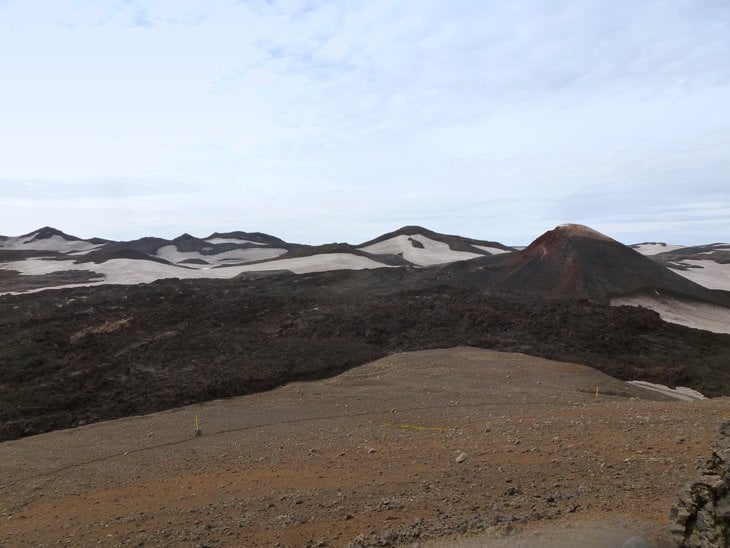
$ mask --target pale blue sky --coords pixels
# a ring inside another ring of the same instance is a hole
[[[522,245],[560,222],[585,223],[624,242],[659,240],[683,244],[730,240],[730,5],[728,1],[477,1],[473,0],[263,1],[206,1],[0,0],[0,234],[16,235],[47,224],[84,237],[128,238],[235,230],[263,231],[300,242],[362,241],[405,224],[421,224],[438,231]]]

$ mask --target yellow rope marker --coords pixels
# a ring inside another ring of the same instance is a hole
[[[449,430],[449,428],[443,427],[431,427],[415,425],[414,424],[402,423],[397,424],[395,423],[385,423],[380,426],[383,427],[392,427],[407,430],[437,431],[441,432]]]
[[[199,428],[199,417],[196,413],[195,418],[195,434],[196,436],[200,436],[202,433]]]
[[[598,400],[599,392],[598,386],[597,384],[596,389],[595,396],[596,400]]]

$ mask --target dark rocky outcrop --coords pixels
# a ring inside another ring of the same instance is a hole
[[[701,467],[699,477],[686,485],[678,495],[678,500],[671,510],[671,529],[678,546],[689,548],[713,548],[730,546],[730,421],[726,421],[721,428],[713,449],[712,455]]]

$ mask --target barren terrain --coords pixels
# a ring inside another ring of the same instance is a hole
[[[339,272],[295,276],[287,275],[249,280],[169,280],[146,285],[67,289],[0,298],[0,439],[9,439],[92,422],[151,412],[216,398],[236,396],[273,388],[290,381],[323,378],[395,352],[462,345],[517,352],[590,365],[621,379],[689,386],[708,396],[728,395],[730,388],[730,336],[664,323],[655,312],[635,307],[617,307],[580,300],[555,300],[442,286],[430,281],[424,288],[409,288],[419,280],[393,268],[373,271]]]
[[[29,437],[0,444],[0,546],[45,545],[319,546],[380,545],[436,540],[505,544],[503,539],[518,538],[529,547],[554,539],[554,546],[599,540],[615,546],[637,533],[656,546],[664,545],[669,508],[679,487],[694,471],[694,463],[708,454],[710,442],[722,418],[730,415],[729,398],[684,402],[633,387],[584,366],[470,348],[396,354],[327,380],[286,385],[273,391]],[[201,436],[193,436],[195,414],[200,417]]]

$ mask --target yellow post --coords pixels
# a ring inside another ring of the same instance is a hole
[[[199,416],[197,415],[195,415],[195,429],[196,431],[199,430]]]
[[[596,388],[595,395],[596,400],[598,400],[599,393],[598,386],[597,384]]]

